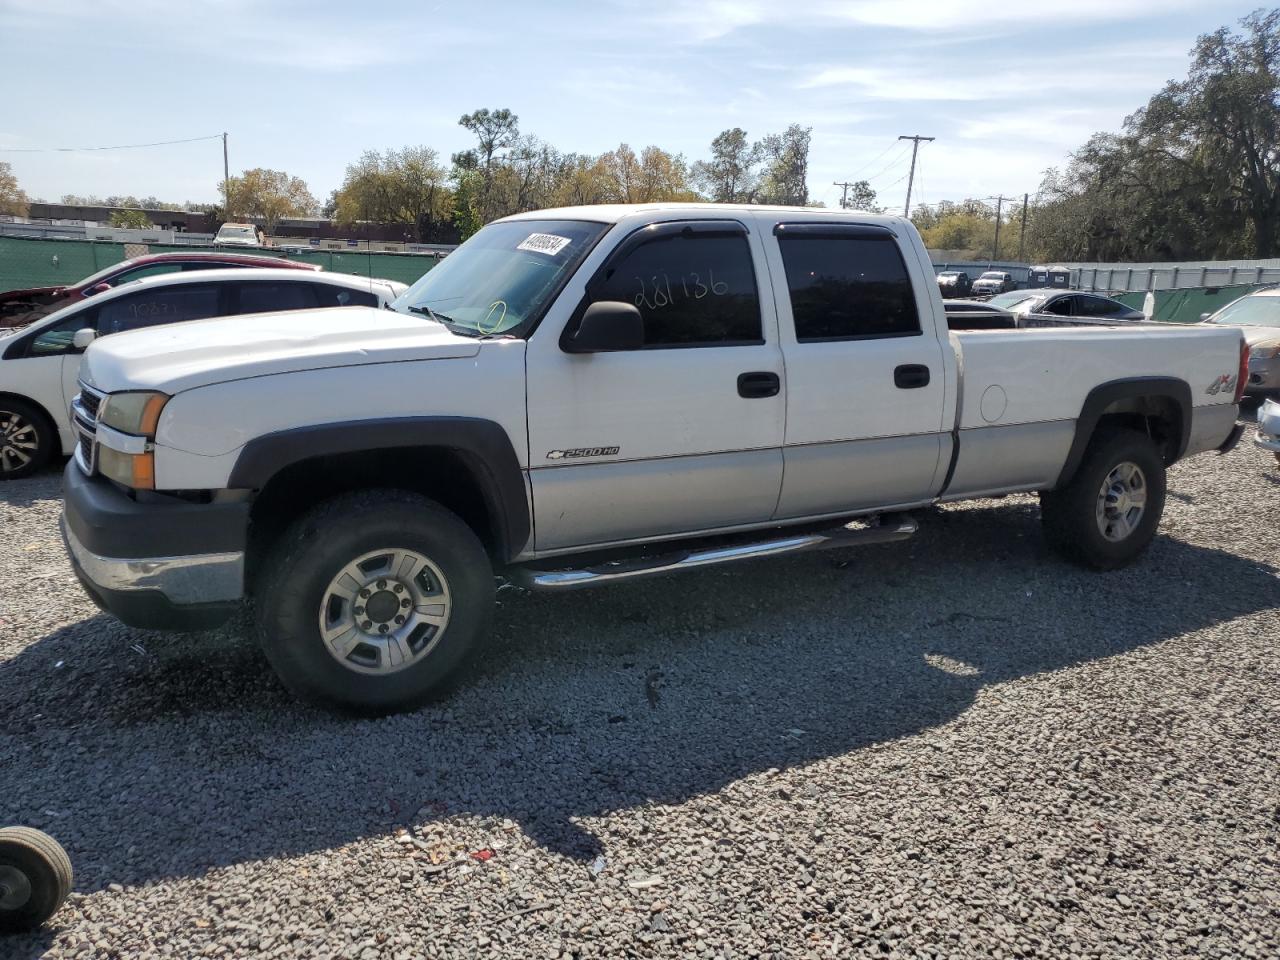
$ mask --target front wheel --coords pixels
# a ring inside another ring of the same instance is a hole
[[[304,700],[366,713],[383,714],[410,709],[442,693],[487,634],[493,606],[494,582],[490,560],[475,534],[454,514],[418,495],[398,490],[371,490],[336,497],[310,510],[285,532],[265,561],[257,601],[258,632],[264,651],[283,683]]]
[[[1104,432],[1093,439],[1075,476],[1061,489],[1041,494],[1041,516],[1049,544],[1069,559],[1102,571],[1125,566],[1141,554],[1153,539],[1163,511],[1166,491],[1166,469],[1156,444],[1143,433],[1127,429]]]
[[[30,403],[15,399],[0,398],[0,480],[19,479],[33,473],[45,464],[52,456],[57,437],[53,426],[40,410]]]

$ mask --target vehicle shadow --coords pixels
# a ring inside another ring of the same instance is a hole
[[[335,717],[295,704],[273,679],[265,660],[239,627],[186,638],[131,631],[100,615],[56,630],[0,665],[0,823],[26,823],[52,831],[73,853],[80,890],[200,874],[216,867],[325,849],[425,820],[463,815],[514,819],[533,841],[564,856],[587,859],[606,847],[581,821],[639,805],[681,803],[765,770],[789,768],[912,735],[961,716],[983,687],[1124,653],[1280,604],[1278,571],[1239,556],[1160,537],[1140,565],[1105,576],[1065,566],[1042,547],[1033,502],[1021,499],[994,508],[938,511],[914,541],[700,572],[565,596],[502,595],[494,641],[450,700],[410,715],[374,720]]]

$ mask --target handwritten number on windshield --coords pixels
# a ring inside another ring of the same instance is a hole
[[[634,277],[639,284],[639,291],[634,298],[635,306],[656,310],[670,305],[678,299],[672,289],[671,277],[665,273],[660,276],[654,275],[647,281],[641,277]],[[692,272],[678,276],[676,290],[683,295],[679,299],[701,300],[708,296],[724,296],[728,291],[729,287],[726,281],[715,279],[713,270],[708,269],[705,280],[700,272]]]

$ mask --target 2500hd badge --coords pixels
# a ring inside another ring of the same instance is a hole
[[[549,460],[555,460],[575,458],[584,458],[608,456],[616,456],[619,452],[621,447],[615,446],[607,447],[577,448],[566,450],[552,450],[545,456]]]

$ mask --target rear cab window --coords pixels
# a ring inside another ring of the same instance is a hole
[[[796,340],[802,343],[913,336],[923,334],[914,289],[895,235],[885,228],[850,224],[784,223],[774,229],[784,265]]]

